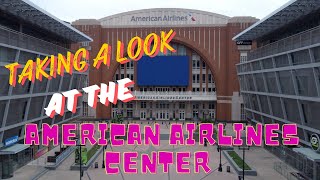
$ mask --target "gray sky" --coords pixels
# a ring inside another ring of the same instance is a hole
[[[266,16],[290,0],[112,0],[114,1],[106,0],[30,0],[35,4],[62,20],[70,22],[79,19],[86,19],[90,18],[99,19],[111,15],[123,12],[134,10],[152,8],[182,8],[202,10],[216,13],[229,16],[253,16],[260,19]]]

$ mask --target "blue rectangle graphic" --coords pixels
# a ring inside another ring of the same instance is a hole
[[[189,86],[189,56],[157,56],[152,58],[145,56],[138,61],[137,66],[137,82],[138,86]]]

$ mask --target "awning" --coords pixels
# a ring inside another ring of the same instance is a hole
[[[19,144],[15,144],[13,145],[0,150],[0,155],[14,154],[18,154],[17,153],[22,151],[30,147],[29,145]]]
[[[49,31],[73,42],[81,42],[94,41],[90,37],[86,35],[70,25],[70,24],[63,21],[52,15],[35,4],[29,0],[0,0],[0,9],[16,16],[19,18],[36,25],[41,28],[45,29]]]
[[[237,41],[246,40],[255,40],[280,28],[293,22],[306,15],[314,12],[320,9],[320,1],[318,0],[290,0],[290,1],[282,6],[278,9],[273,12],[269,15],[262,19],[234,37],[233,40]]]
[[[318,153],[317,153],[311,149],[309,148],[293,148],[293,151],[301,154],[305,156],[309,159],[313,161],[320,162],[320,154]]]

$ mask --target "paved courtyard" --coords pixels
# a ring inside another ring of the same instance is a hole
[[[175,152],[184,151],[189,151],[192,153],[198,151],[208,151],[210,155],[209,165],[212,171],[206,175],[201,168],[200,173],[197,174],[193,172],[193,156],[190,160],[190,164],[191,174],[178,174],[175,169],[175,165],[171,165],[168,173],[162,173],[162,165],[158,165],[158,174],[141,174],[139,157],[137,162],[138,174],[127,174],[123,173],[122,165],[118,166],[120,169],[120,173],[116,175],[107,175],[102,167],[102,161],[103,157],[101,152],[95,162],[98,162],[99,168],[90,167],[87,171],[84,172],[84,177],[81,179],[88,180],[97,180],[101,179],[118,180],[139,180],[144,179],[161,180],[165,179],[172,180],[178,179],[187,180],[205,180],[209,179],[222,180],[233,180],[238,179],[238,176],[232,168],[230,173],[226,172],[227,166],[231,166],[222,154],[222,157],[223,172],[218,172],[219,160],[219,155],[216,146],[209,146],[205,147],[201,145],[189,146],[173,146],[168,144],[168,140],[161,140],[160,146],[148,146],[144,145],[140,146],[130,146],[126,145],[119,147],[107,147],[106,151],[127,152],[137,151],[139,154],[144,153],[149,154],[153,151],[170,151]],[[258,147],[254,147],[246,152],[246,161],[249,165],[257,170],[259,176],[246,176],[245,179],[252,180],[256,179],[267,180],[271,179],[286,180],[272,168],[274,163],[280,161],[280,160],[262,148]],[[72,154],[55,170],[48,171],[39,179],[46,180],[79,179],[79,171],[71,171],[70,167],[74,161],[74,154]],[[15,177],[11,179],[24,179],[28,176],[29,179],[41,170],[41,163],[40,165],[33,162],[15,172]],[[169,134],[169,124],[161,124],[161,134],[165,135]],[[230,134],[231,130],[231,125],[227,127],[227,134]],[[242,151],[237,153],[242,157]],[[234,151],[239,151],[236,147]],[[143,125],[147,124],[145,121]]]

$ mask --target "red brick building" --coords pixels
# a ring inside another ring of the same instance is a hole
[[[84,108],[85,115],[92,116],[99,118],[111,118],[117,113],[123,113],[124,117],[131,119],[147,119],[168,120],[172,119],[189,120],[197,119],[205,117],[221,120],[241,120],[241,107],[242,101],[239,95],[239,86],[235,64],[239,63],[239,52],[235,43],[232,38],[258,20],[252,17],[229,17],[209,12],[186,9],[145,9],[117,14],[100,19],[81,19],[72,23],[72,25],[92,38],[93,42],[89,44],[84,43],[80,45],[89,48],[91,54],[96,55],[104,42],[116,48],[117,39],[125,43],[125,47],[130,39],[135,36],[139,36],[145,38],[147,34],[154,32],[158,34],[162,31],[174,30],[177,33],[172,41],[177,53],[168,54],[167,57],[171,57],[181,56],[188,57],[188,65],[177,69],[189,68],[187,78],[189,83],[182,85],[178,84],[158,85],[154,83],[142,85],[138,83],[143,77],[138,77],[138,73],[139,62],[132,62],[122,65],[116,62],[114,52],[111,61],[111,67],[103,66],[98,70],[91,67],[89,74],[89,84],[98,84],[121,79],[127,77],[136,82],[132,89],[136,97],[135,101],[128,103],[118,103],[117,105],[106,107],[99,104],[96,110]],[[152,81],[157,82],[157,78]]]

